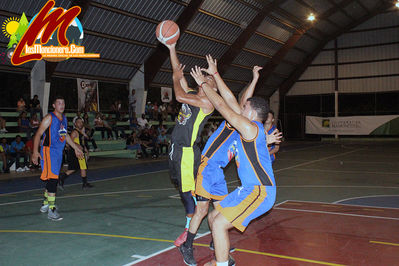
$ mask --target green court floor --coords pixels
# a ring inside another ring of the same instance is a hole
[[[49,221],[39,210],[41,204],[42,190],[36,190],[10,194],[0,195],[0,265],[124,265],[169,247],[173,244],[174,239],[181,233],[185,223],[184,209],[177,195],[177,191],[170,182],[167,170],[140,175],[133,175],[125,177],[95,182],[95,188],[86,192],[82,191],[80,185],[66,186],[66,191],[58,193],[57,204],[64,219],[58,222]],[[322,202],[333,202],[349,198],[382,195],[399,195],[399,148],[397,142],[364,143],[322,143],[310,146],[303,145],[296,148],[287,149],[280,152],[274,165],[275,177],[278,188],[277,203],[287,200],[298,200]],[[231,164],[225,170],[230,190],[239,185],[235,165]],[[199,234],[208,232],[207,222],[203,222]]]

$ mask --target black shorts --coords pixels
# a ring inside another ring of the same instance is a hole
[[[68,170],[86,170],[87,168],[87,163],[85,159],[79,159],[76,157],[74,149],[69,149],[67,152]]]
[[[173,182],[177,184],[178,187],[181,192],[194,191],[195,189],[195,179],[197,174],[201,159],[201,152],[200,148],[196,145],[192,147],[183,147],[172,144],[169,148],[169,154],[168,159],[169,163],[170,175]]]

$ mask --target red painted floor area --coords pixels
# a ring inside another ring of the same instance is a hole
[[[288,201],[275,208],[267,215],[261,217],[251,223],[243,234],[233,229],[230,233],[231,244],[238,249],[232,254],[238,265],[309,265],[313,264],[326,265],[399,265],[399,209],[379,208],[335,204],[292,201]],[[134,265],[185,265],[178,250],[174,248],[140,262]],[[202,265],[212,258],[213,252],[206,247],[195,246],[195,255],[198,265]],[[210,244],[210,235],[197,239],[195,243]]]

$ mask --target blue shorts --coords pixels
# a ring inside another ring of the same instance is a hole
[[[232,225],[242,232],[243,232],[250,222],[252,220],[268,212],[274,205],[276,197],[276,186],[253,186],[251,187],[239,187],[224,198],[216,208]]]
[[[223,169],[216,165],[207,163],[208,159],[209,158],[203,157],[201,164],[199,167],[196,182],[195,194],[204,198],[209,199],[217,200],[218,201],[224,199],[228,194],[227,184],[226,183],[224,174]]]
[[[62,164],[62,161],[63,149],[53,149],[47,146],[42,146],[40,153],[42,158],[41,163],[42,173],[40,178],[45,181],[51,179],[58,179]]]

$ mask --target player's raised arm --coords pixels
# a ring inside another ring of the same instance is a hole
[[[40,139],[43,134],[50,125],[51,123],[52,118],[51,115],[47,114],[43,119],[33,139],[33,150],[32,161],[36,166],[38,163],[38,158],[42,159],[40,154],[39,151],[39,145]]]
[[[248,99],[252,97],[257,83],[259,78],[259,71],[264,68],[258,66],[254,66],[252,71],[253,73],[253,78],[250,84],[244,89],[239,98],[239,104],[242,110],[244,107],[244,105]]]
[[[170,52],[170,61],[172,68],[173,72],[178,71],[180,71],[180,67],[181,65],[178,59],[176,49],[176,43],[170,45],[166,45],[168,48]],[[188,85],[187,81],[184,76],[180,79],[180,84],[182,88],[185,92],[188,92],[190,89]]]
[[[207,82],[207,80],[202,73],[200,68],[196,66],[195,69],[191,69],[191,74],[196,81],[203,89],[208,98],[213,105],[220,113],[232,126],[238,130],[242,137],[247,140],[251,140],[256,137],[258,131],[257,126],[248,119],[246,117],[242,116],[232,109],[218,93],[212,89]],[[234,98],[234,99],[238,107],[236,99]]]
[[[184,76],[183,71],[185,66],[180,65],[178,70],[177,68],[176,72],[174,69],[173,76],[173,84],[175,96],[177,101],[181,103],[185,103],[194,106],[202,108],[205,110],[213,110],[213,107],[210,102],[206,100],[206,97],[200,97],[199,95],[186,93],[182,88],[181,83],[181,79],[184,79]]]
[[[208,69],[200,69],[213,76],[216,82],[220,94],[228,105],[232,110],[239,114],[241,113],[241,109],[234,95],[227,86],[219,74],[217,68],[217,60],[213,59],[211,55],[206,55],[206,59],[208,63]]]

